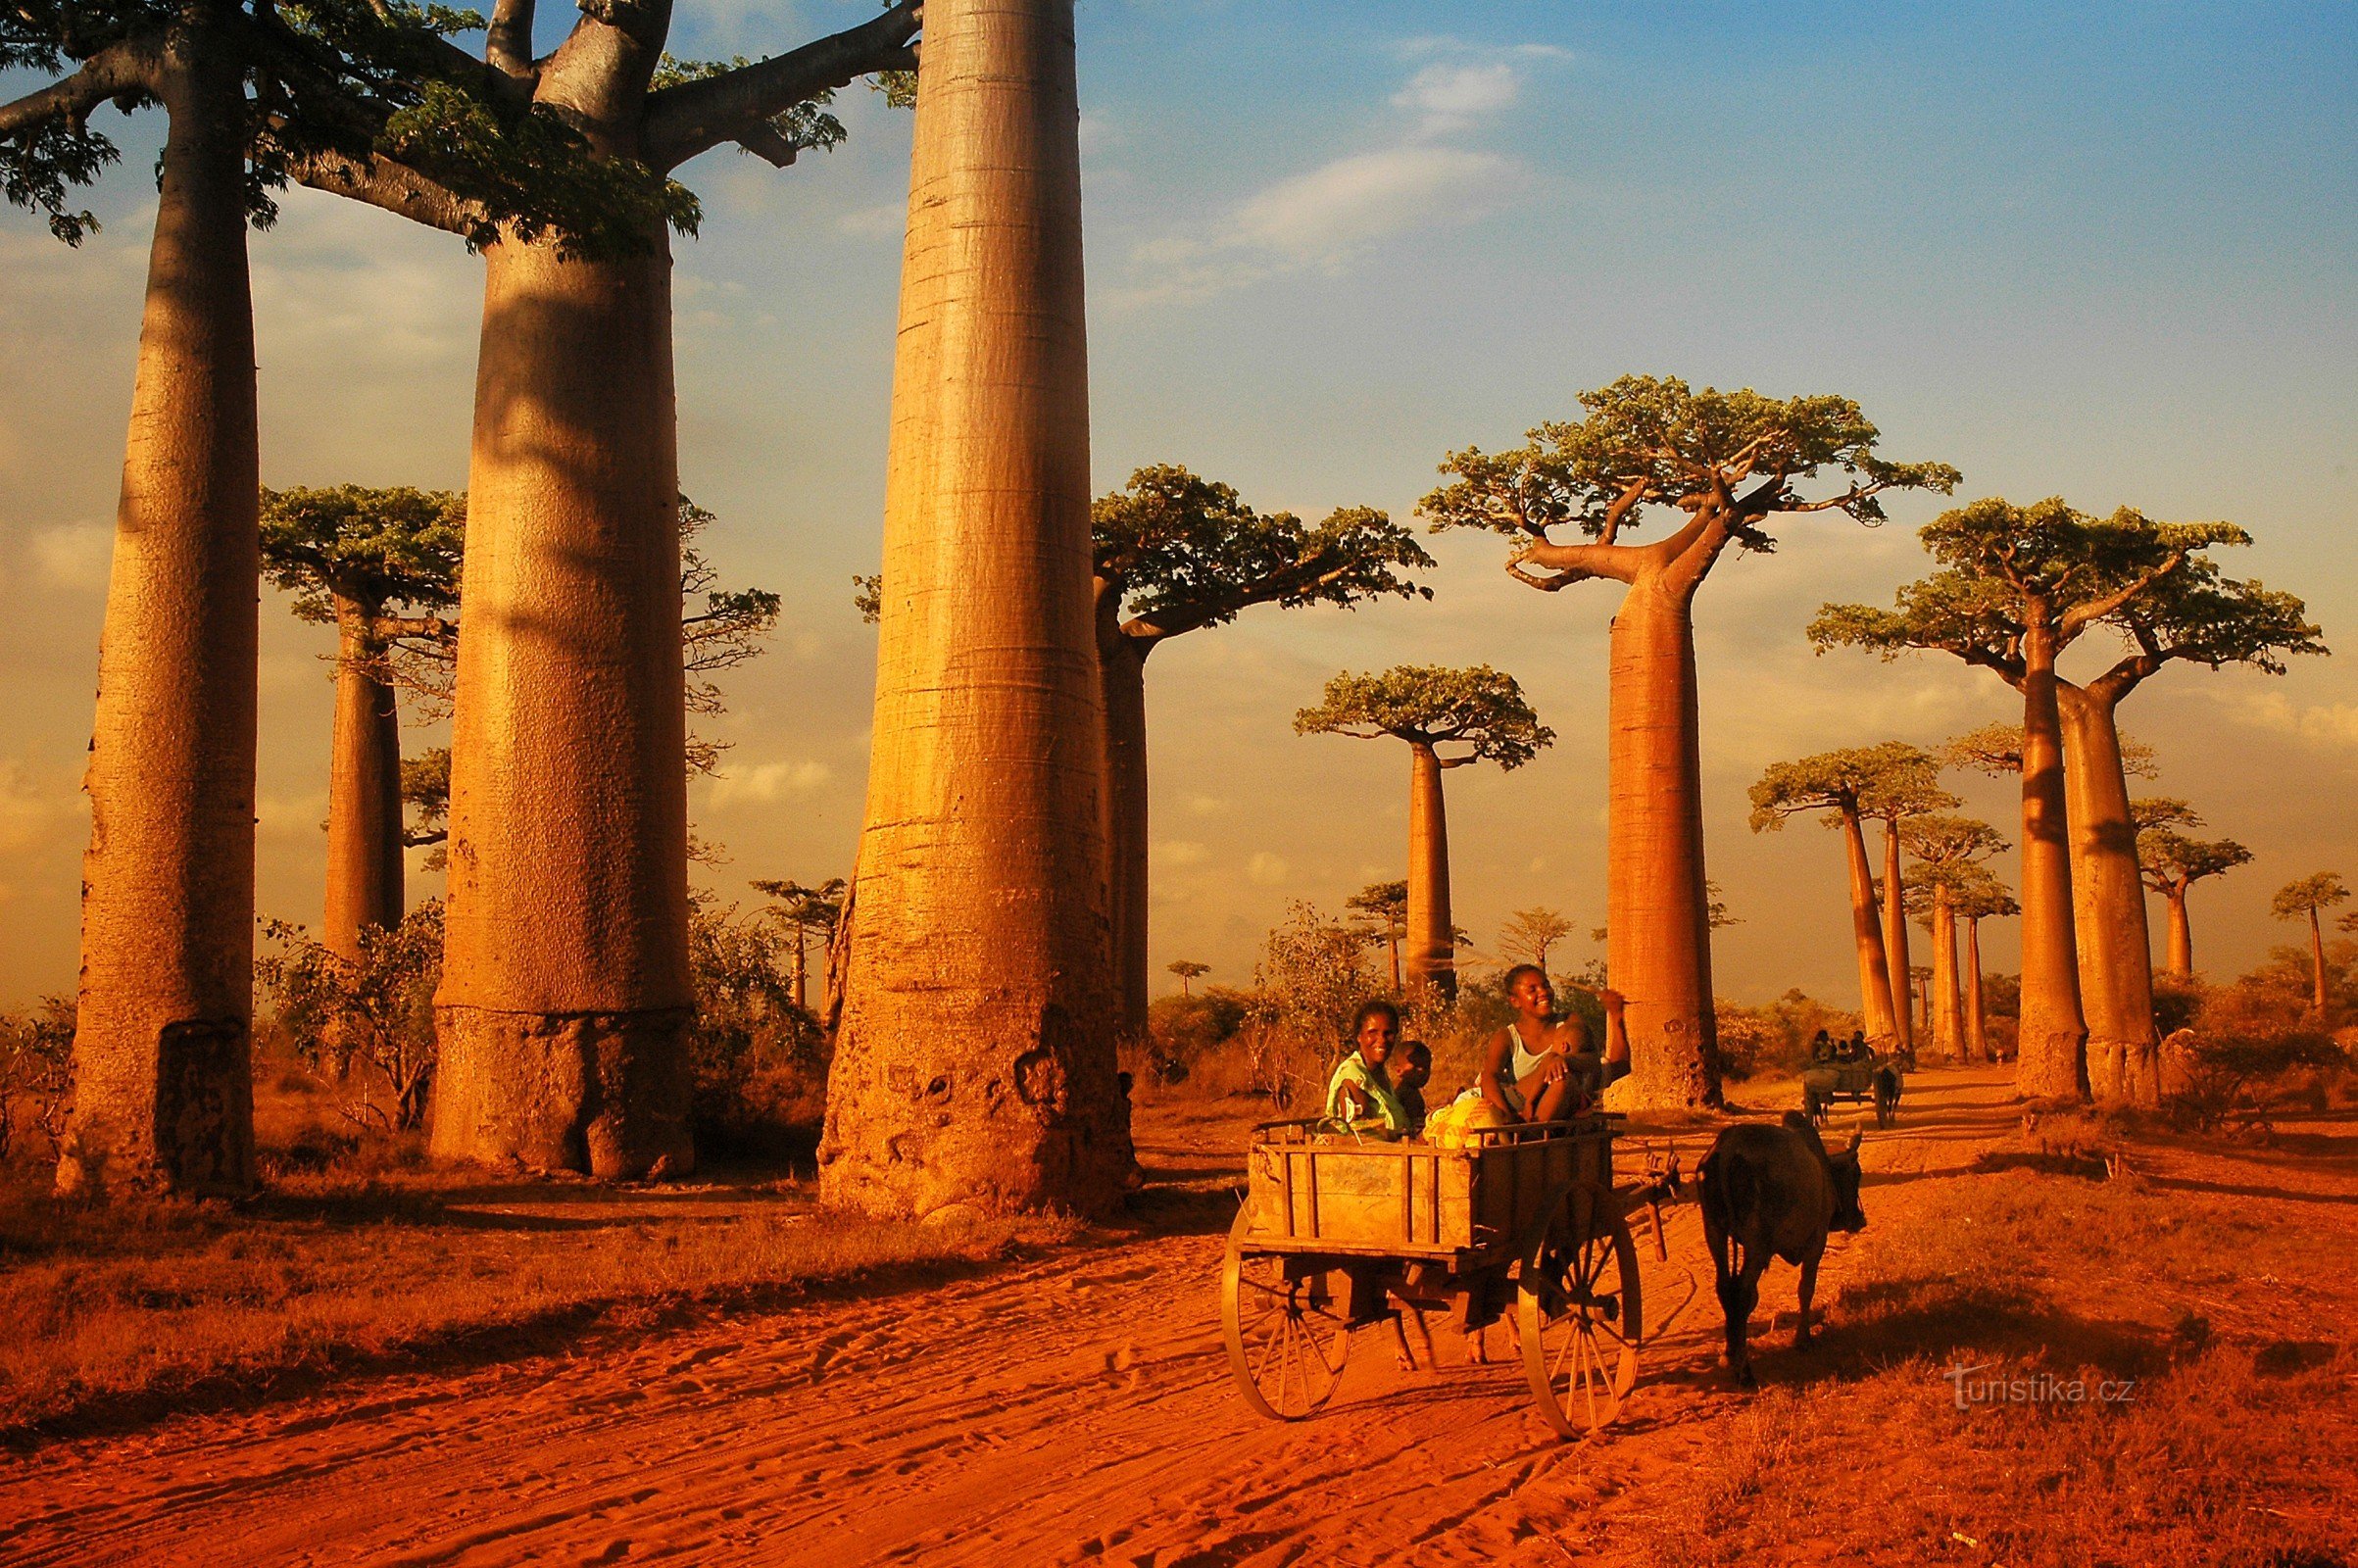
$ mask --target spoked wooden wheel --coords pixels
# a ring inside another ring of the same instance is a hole
[[[1279,1420],[1302,1420],[1324,1406],[1338,1386],[1349,1350],[1349,1327],[1324,1274],[1288,1279],[1285,1255],[1247,1251],[1247,1213],[1240,1213],[1228,1243],[1222,1280],[1222,1320],[1228,1355],[1237,1384],[1247,1402],[1262,1416]]]
[[[1522,1261],[1518,1283],[1518,1323],[1527,1376],[1546,1419],[1564,1437],[1578,1437],[1613,1421],[1636,1381],[1638,1348],[1644,1321],[1636,1249],[1625,1221],[1610,1209],[1611,1197],[1600,1193],[1589,1199],[1576,1194]]]

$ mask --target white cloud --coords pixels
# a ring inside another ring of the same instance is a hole
[[[1152,846],[1151,855],[1154,865],[1164,868],[1179,868],[1201,864],[1208,858],[1208,850],[1204,843],[1192,841],[1158,841]]]
[[[1496,206],[1498,196],[1512,181],[1515,167],[1498,155],[1440,146],[1409,145],[1338,159],[1306,174],[1278,183],[1247,202],[1237,213],[1235,231],[1243,241],[1301,261],[1333,263],[1369,242],[1406,231],[1467,220]]]
[[[1291,863],[1283,858],[1268,852],[1260,852],[1253,856],[1247,866],[1247,877],[1255,885],[1267,887],[1283,885],[1292,874]]]
[[[1424,134],[1442,134],[1468,126],[1473,121],[1510,106],[1519,95],[1522,76],[1513,65],[1496,61],[1485,64],[1439,63],[1422,68],[1392,100],[1394,105],[1425,116]]]
[[[1226,800],[1206,795],[1199,794],[1189,798],[1185,808],[1189,814],[1200,817],[1216,815],[1228,809],[1230,803]]]
[[[2255,725],[2331,747],[2358,749],[2358,704],[2297,705],[2283,692],[2237,693],[2230,700],[2240,717]]]
[[[899,238],[904,232],[907,220],[906,203],[892,202],[858,209],[845,214],[837,220],[837,226],[842,232],[863,238]]]
[[[710,808],[720,809],[739,803],[762,804],[811,793],[827,785],[834,777],[832,768],[820,761],[769,761],[745,770],[727,769],[713,780],[709,800]]]
[[[112,555],[113,529],[98,523],[74,523],[37,530],[30,538],[29,548],[33,563],[45,580],[62,587],[102,590],[107,583]]]

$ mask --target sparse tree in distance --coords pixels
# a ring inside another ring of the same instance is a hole
[[[2306,918],[2310,928],[2314,1009],[2323,1018],[2331,1002],[2319,911],[2346,902],[2350,892],[2339,874],[2328,870],[2292,882],[2280,889],[2272,899],[2271,911],[2280,921]]]
[[[406,909],[402,821],[403,762],[391,651],[403,638],[445,644],[456,635],[455,621],[441,613],[455,608],[465,528],[465,497],[453,493],[345,485],[262,492],[262,572],[275,586],[292,594],[297,618],[337,628],[336,690],[329,776],[326,875],[320,945],[349,961],[359,960],[362,930],[397,928]]]
[[[1953,808],[1963,801],[1940,786],[1940,760],[1930,754],[1900,742],[1876,748],[1880,758],[1874,786],[1861,800],[1862,814],[1882,822],[1884,830],[1884,868],[1881,911],[1887,956],[1893,981],[1894,1017],[1900,1025],[1900,1047],[1911,1050],[1916,1044],[1910,990],[1915,971],[1910,962],[1902,853],[1905,825],[1917,817]]]
[[[1817,647],[1859,646],[1891,658],[1909,650],[1941,651],[1994,671],[2024,696],[2023,991],[2018,1085],[2034,1098],[2153,1101],[2159,1094],[2158,1050],[2150,995],[2150,953],[2113,709],[2127,692],[2170,658],[2266,662],[2301,623],[2296,601],[2220,580],[2198,551],[2248,539],[2232,523],[2158,523],[2126,507],[2104,519],[2081,514],[2056,497],[2023,507],[1992,497],[1944,514],[1919,532],[1940,570],[1900,590],[1895,610],[1828,605],[1808,629]],[[2060,680],[2055,660],[2085,632],[2108,622],[2130,637],[2137,650],[2088,688]],[[2085,933],[2075,927],[2075,858],[2085,869],[2091,906]],[[2089,946],[2083,991],[2082,935]]]
[[[1492,455],[1470,447],[1445,459],[1449,482],[1419,504],[1435,527],[1484,527],[1516,541],[1506,570],[1542,592],[1600,578],[1626,585],[1610,629],[1607,924],[1610,984],[1625,996],[1633,1063],[1630,1098],[1643,1106],[1719,1103],[1702,825],[1699,725],[1692,616],[1695,594],[1729,544],[1763,553],[1774,547],[1767,528],[1791,514],[1838,511],[1865,523],[1883,520],[1881,493],[1891,489],[1951,490],[1959,475],[1944,464],[1892,464],[1875,453],[1879,434],[1852,400],[1831,396],[1775,399],[1750,391],[1695,390],[1679,379],[1630,376],[1582,396],[1583,417],[1534,427],[1524,447]],[[1670,517],[1670,532],[1647,544],[1622,540],[1657,514]],[[1804,493],[1822,476],[1835,481],[1822,495]]]
[[[1510,770],[1528,761],[1555,736],[1538,720],[1514,679],[1486,665],[1463,668],[1402,665],[1378,674],[1340,673],[1328,682],[1320,705],[1297,712],[1297,733],[1397,738],[1408,744],[1411,760],[1406,926],[1406,989],[1411,996],[1427,986],[1453,1000],[1456,984],[1443,771],[1487,760]],[[1444,757],[1443,747],[1465,749]]]
[[[1192,997],[1192,980],[1209,972],[1210,966],[1200,962],[1178,958],[1167,965],[1167,971],[1179,979],[1183,997]]]
[[[847,884],[844,878],[833,878],[813,886],[787,880],[755,880],[751,886],[772,902],[767,913],[788,932],[794,946],[790,996],[794,1007],[807,1014],[810,1010],[808,994],[809,949],[814,938],[822,954],[832,940],[840,920]]]
[[[1136,1038],[1145,1030],[1148,1004],[1149,781],[1144,667],[1151,653],[1169,638],[1227,622],[1253,605],[1348,607],[1375,597],[1432,597],[1404,573],[1434,564],[1409,531],[1371,508],[1339,509],[1314,527],[1289,513],[1257,514],[1232,488],[1167,464],[1137,469],[1124,488],[1097,499],[1092,511],[1096,639],[1105,713],[1105,773],[1111,935],[1125,1031]]]
[[[1500,934],[1500,950],[1511,959],[1531,962],[1549,973],[1549,954],[1554,945],[1572,934],[1575,928],[1559,911],[1547,906],[1532,906],[1512,913]]]
[[[1371,939],[1387,946],[1390,957],[1391,995],[1400,996],[1404,988],[1401,948],[1407,913],[1407,884],[1405,880],[1370,884],[1346,900],[1346,909],[1366,922]]]
[[[2253,853],[2233,839],[2207,841],[2191,838],[2183,830],[2204,826],[2201,816],[2186,801],[2169,798],[2148,798],[2132,801],[2132,817],[2137,829],[2137,855],[2144,885],[2165,898],[2167,909],[2166,971],[2179,979],[2190,978],[2193,972],[2192,945],[2186,898],[2193,884],[2251,862]]]
[[[1922,867],[1915,882],[1903,884],[1903,901],[1914,900],[1909,908],[1925,921],[1932,944],[1930,1027],[1935,1055],[1950,1061],[1965,1061],[1968,1036],[1958,961],[1955,900],[1957,873],[1964,868],[1980,869],[1980,862],[2010,847],[1989,823],[1970,817],[1928,814],[1905,820],[1900,829],[1902,842]]]
[[[1116,1206],[1137,1172],[1115,1056],[1121,1023],[1107,932],[1102,695],[1094,638],[1078,106],[1071,0],[928,0],[914,132],[888,453],[874,738],[861,837],[838,948],[844,981],[819,1160],[823,1200],[873,1214],[925,1216],[1049,1207],[1101,1216]]]
[[[1952,910],[1965,927],[1965,955],[1964,1038],[1968,1060],[1983,1061],[1992,1059],[1988,1040],[1983,969],[1979,945],[1979,925],[1984,919],[2016,916],[2022,909],[2015,897],[1986,865],[1968,864],[1950,868],[1945,877]]]

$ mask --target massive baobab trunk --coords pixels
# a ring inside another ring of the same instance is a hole
[[[1902,878],[1902,860],[1897,819],[1885,821],[1885,872],[1882,903],[1883,944],[1891,987],[1896,1045],[1903,1050],[1915,1045],[1909,945]]]
[[[1862,1022],[1870,1040],[1886,1045],[1897,1039],[1894,989],[1875,883],[1858,815],[1847,808],[1842,813],[1841,828],[1845,845],[1854,931],[1862,988]]]
[[[1719,1092],[1702,830],[1698,710],[1691,611],[1693,593],[1711,555],[1676,574],[1656,569],[1635,575],[1609,634],[1607,967],[1612,986],[1625,996],[1633,1063],[1626,1102],[1648,1107],[1717,1104]]]
[[[360,931],[371,926],[389,930],[401,923],[405,903],[400,786],[400,735],[395,694],[385,674],[383,643],[373,630],[378,609],[339,596],[336,606],[340,641],[331,753],[322,945],[347,959],[358,959]]]
[[[1964,1038],[1969,1057],[1973,1062],[1986,1062],[1990,1059],[1988,1041],[1982,963],[1978,936],[1979,919],[1969,919],[1965,922],[1966,930],[1964,1019]]]
[[[2026,617],[2031,623],[2024,638],[2023,826],[2021,852],[2022,957],[2020,1028],[2016,1079],[2019,1092],[2032,1099],[2086,1099],[2088,1090],[2085,1051],[2088,1031],[2081,1005],[2076,951],[2066,789],[2052,636],[2043,611]]]
[[[1455,998],[1454,928],[1451,908],[1448,836],[1441,761],[1433,746],[1412,742],[1408,833],[1405,982],[1411,994],[1431,986],[1447,1001]]]
[[[201,24],[174,29],[157,70],[169,119],[103,637],[87,783],[93,829],[85,859],[73,1132],[60,1186],[87,1186],[113,1177],[196,1194],[242,1194],[254,1181],[250,1058],[260,541],[255,359],[245,236],[246,115],[238,58]]]
[[[2179,979],[2190,979],[2193,973],[2190,923],[2187,907],[2187,889],[2183,886],[2165,893],[2168,913],[2166,968],[2169,973]]]
[[[1119,626],[1119,593],[1099,593],[1095,611],[1105,727],[1105,780],[1108,912],[1113,972],[1119,999],[1118,1021],[1125,1039],[1144,1039],[1149,1011],[1150,837],[1149,768],[1144,664],[1154,646],[1153,640],[1125,636]]]
[[[2149,929],[2114,706],[2103,694],[2058,681],[2057,698],[2062,729],[2071,841],[2076,943],[2083,1003],[2088,1027],[2087,1069],[2090,1090],[2098,1101],[2156,1104],[2159,1095],[2159,1041],[2153,1007]]]
[[[1932,1042],[1935,1055],[1954,1063],[1965,1060],[1963,1010],[1957,954],[1956,920],[1948,886],[1942,882],[1934,886],[1931,933],[1933,946],[1932,1013]]]
[[[1055,1205],[1100,1214],[1116,1205],[1133,1170],[1126,1104],[1116,1086],[1102,796],[1103,702],[1094,637],[1077,113],[1071,0],[934,0],[925,11],[890,449],[874,754],[852,901],[846,995],[819,1160],[825,1200],[885,1215]]]
[[[441,1047],[431,1138],[436,1153],[631,1178],[691,1168],[685,1033],[694,1004],[687,960],[685,748],[668,254],[660,231],[634,260],[563,260],[552,245],[503,241],[488,249],[454,712],[446,956],[437,1011]]]

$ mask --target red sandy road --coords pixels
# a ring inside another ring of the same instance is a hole
[[[1194,1234],[1150,1234],[918,1293],[709,1325],[614,1349],[446,1376],[406,1377],[248,1412],[179,1419],[131,1436],[66,1444],[0,1461],[0,1561],[12,1563],[487,1563],[669,1560],[838,1566],[862,1561],[1025,1564],[1091,1557],[1146,1564],[1551,1562],[1633,1544],[1661,1490],[1647,1485],[1693,1463],[1730,1398],[1716,1380],[1717,1321],[1692,1207],[1674,1218],[1667,1265],[1642,1241],[1652,1325],[1679,1309],[1699,1274],[1705,1289],[1645,1356],[1639,1395],[1602,1444],[1560,1445],[1541,1422],[1501,1334],[1493,1366],[1401,1374],[1378,1335],[1359,1335],[1347,1383],[1326,1416],[1291,1427],[1254,1419],[1233,1394],[1217,1328],[1215,1204],[1193,1204]],[[1870,1169],[1950,1170],[2014,1121],[2000,1085],[1926,1077],[1901,1133],[1870,1145]],[[1234,1123],[1161,1116],[1156,1164],[1217,1165],[1235,1146]],[[1879,1189],[1869,1201],[1878,1221],[1896,1222],[1938,1183]],[[1832,1300],[1845,1267],[1839,1241],[1820,1289]],[[1777,1271],[1766,1294],[1791,1309],[1793,1271]]]

